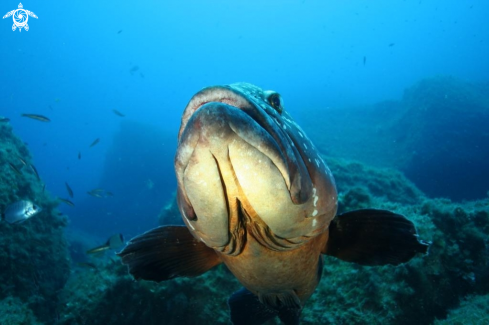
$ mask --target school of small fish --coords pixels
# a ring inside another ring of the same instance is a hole
[[[20,224],[37,215],[44,210],[30,199],[23,199],[9,204],[0,211],[1,220],[11,224]],[[46,185],[42,181],[40,176],[35,166],[18,156],[17,161],[13,161],[6,162],[13,174],[20,176],[26,173],[34,176],[38,182],[42,184],[42,193],[44,193]],[[89,255],[98,256],[105,253],[105,251],[118,249],[125,245],[123,234],[116,234],[109,237],[106,243],[86,251]],[[70,199],[58,197],[58,201],[74,208],[75,204],[72,200],[76,194],[68,182],[65,182],[65,187]],[[101,188],[96,188],[87,192],[88,195],[97,198],[106,198],[114,196],[112,192]],[[44,115],[29,113],[23,113],[19,116],[28,118],[32,120],[43,122],[51,122],[50,118]],[[79,262],[80,266],[92,268],[96,268],[96,265],[90,262]],[[11,119],[0,115],[0,123],[10,123]],[[116,116],[125,117],[125,114],[116,109],[111,110]],[[95,146],[100,142],[100,138],[96,138],[89,146],[90,149]],[[77,157],[79,161],[82,157],[81,151],[78,151]],[[139,70],[139,67],[135,66],[130,70],[132,72]],[[54,102],[58,103],[60,99],[56,98]],[[61,215],[64,214],[60,212],[57,214]],[[122,30],[117,33],[120,34]],[[48,107],[53,110],[51,106]]]

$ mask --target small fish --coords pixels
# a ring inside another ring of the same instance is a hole
[[[37,170],[34,165],[30,164],[30,167],[32,171],[33,171],[35,175],[39,182],[40,181],[41,181],[39,174]]]
[[[139,67],[137,66],[133,66],[130,70],[131,74],[139,70]]]
[[[7,206],[2,216],[8,223],[13,224],[21,223],[39,213],[43,209],[28,200],[21,200],[10,204]]]
[[[113,195],[113,193],[100,188],[98,188],[87,192],[87,194],[88,194],[94,197],[101,198],[112,197]]]
[[[124,240],[124,239],[122,234],[116,234],[112,236],[111,236],[104,245],[98,246],[87,251],[86,253],[89,254],[94,254],[105,251],[111,249],[117,249],[125,245]]]
[[[21,158],[21,157],[17,157],[20,162],[25,166],[27,166],[27,163],[25,162],[26,161]]]
[[[59,200],[64,203],[72,207],[76,206],[75,205],[73,202],[67,199],[59,198],[58,196],[58,200]]]
[[[103,198],[103,196],[98,192],[88,191],[87,194],[97,198]]]
[[[10,121],[10,119],[2,116],[0,116],[0,123],[6,123]]]
[[[91,148],[92,147],[96,145],[100,142],[100,138],[98,138],[94,140],[89,147]]]
[[[65,185],[68,193],[71,199],[72,197],[73,199],[74,195],[73,191],[67,182],[65,182]]]
[[[45,122],[50,122],[51,120],[49,118],[42,115],[34,114],[21,114],[21,116],[26,117],[40,121]]]
[[[389,47],[393,47],[395,44],[396,43],[389,43]]]
[[[141,71],[140,74],[141,78],[145,78],[145,76]]]
[[[92,269],[97,269],[96,265],[94,263],[88,262],[77,262],[76,265],[80,267]]]
[[[78,160],[82,159],[81,158],[81,152],[78,152]]]
[[[46,184],[43,184],[42,189],[42,193],[44,193],[45,192]]]
[[[16,174],[20,175],[22,174],[20,170],[13,164],[10,162],[8,162],[8,163],[11,168]]]
[[[365,67],[366,63],[366,56],[364,56],[363,59],[363,64]]]
[[[125,115],[119,111],[115,109],[113,109],[114,114],[115,114],[121,117],[125,117]]]
[[[119,34],[123,33],[122,32],[122,30],[120,30],[116,33]]]

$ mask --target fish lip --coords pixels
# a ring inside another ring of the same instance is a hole
[[[205,105],[212,103],[223,103],[245,112],[256,121],[247,111],[247,109],[256,109],[257,105],[248,100],[246,96],[238,91],[228,86],[211,86],[203,89],[193,96],[187,105],[182,116],[180,130],[179,129],[178,139],[180,139],[184,131],[189,120],[194,113]]]

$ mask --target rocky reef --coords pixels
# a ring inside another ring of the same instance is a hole
[[[424,79],[406,90],[401,101],[387,101],[369,106],[352,108],[306,109],[301,117],[306,131],[320,149],[329,156],[355,159],[374,166],[395,168],[401,171],[430,197],[446,197],[456,201],[487,198],[489,178],[489,170],[486,166],[489,159],[489,83],[472,83],[446,76]]]
[[[44,190],[44,186],[31,167],[32,159],[24,143],[13,134],[10,124],[1,122],[0,130],[0,211],[4,211],[6,206],[10,203],[25,199],[33,201],[43,209],[39,214],[21,224],[10,224],[2,220],[0,224],[0,324],[35,324],[39,321],[50,325],[57,319],[58,309],[58,293],[64,286],[70,273],[70,263],[67,246],[63,231],[67,221],[56,209],[58,203]]]
[[[336,176],[342,193],[348,193],[340,197],[343,212],[367,206],[392,210],[404,215],[415,223],[421,238],[432,242],[428,255],[416,257],[408,263],[399,266],[363,267],[326,257],[325,267],[321,284],[304,312],[304,324],[328,323],[333,324],[430,324],[437,318],[446,318],[448,310],[457,306],[462,298],[469,294],[487,294],[489,290],[487,283],[489,268],[488,242],[489,234],[489,199],[459,204],[446,199],[428,199],[409,181],[395,171],[364,166],[357,162],[364,169],[376,172],[363,173],[364,177],[363,183],[378,183],[374,187],[381,185],[383,190],[379,195],[368,187],[358,187],[355,173],[351,176],[334,166],[349,166],[348,162],[329,159],[332,171]],[[404,202],[403,195],[396,199],[388,194],[395,195],[398,191],[415,194],[406,196],[411,202]],[[392,186],[385,184],[392,178],[400,180]],[[380,183],[370,176],[375,174],[382,175]]]
[[[465,196],[452,194],[465,189],[455,176],[450,179],[452,169],[442,169],[447,180],[445,193],[455,199],[439,198],[421,189],[415,175],[424,175],[427,182],[440,178],[430,170],[462,144],[454,138],[441,145],[440,138],[430,140],[429,129],[446,139],[456,137],[460,124],[469,127],[469,118],[485,120],[487,105],[484,88],[445,78],[434,78],[420,83],[407,92],[402,102],[387,102],[375,105],[367,116],[362,117],[363,107],[330,115],[331,128],[321,127],[331,133],[333,141],[324,133],[316,132],[318,124],[305,127],[314,142],[327,153],[325,159],[335,177],[339,194],[339,213],[368,207],[391,210],[404,215],[415,223],[421,238],[432,243],[428,255],[418,256],[401,266],[364,267],[325,256],[322,281],[302,312],[302,324],[478,324],[487,319],[489,290],[489,197],[480,193],[487,183],[483,172],[475,184],[477,200],[456,202]],[[82,233],[67,232],[71,245],[67,244],[64,232],[67,221],[56,209],[58,202],[51,197],[30,166],[33,161],[26,146],[14,135],[8,122],[0,123],[0,210],[20,199],[30,199],[43,208],[41,213],[21,224],[0,223],[0,324],[95,324],[229,324],[227,298],[241,286],[223,264],[197,278],[176,279],[158,284],[141,280],[134,281],[113,251],[101,256],[86,257],[85,251],[97,242]],[[125,131],[117,137],[101,185],[114,184],[136,190],[122,195],[127,195],[138,205],[148,201],[149,187],[168,180],[146,175],[147,170],[159,170],[163,157],[154,157],[138,144],[144,128],[130,123],[120,129]],[[161,201],[153,200],[151,209],[145,212],[146,225],[182,224],[174,197],[161,208]],[[468,172],[481,172],[480,160],[486,153],[486,147],[459,149],[464,157],[470,156],[473,162]],[[480,135],[483,142],[487,133],[479,123],[466,133],[472,140]],[[147,135],[149,147],[162,146],[161,138],[151,131]],[[444,111],[449,111],[447,120],[455,117],[462,122],[454,125],[436,118]],[[122,177],[139,167],[141,172],[131,179]],[[468,117],[455,109],[466,105],[470,106]],[[170,165],[165,167],[165,175],[174,175]],[[351,123],[342,125],[339,121],[350,116]],[[422,161],[418,154],[430,146],[430,150],[424,152]],[[149,177],[154,184],[143,184]],[[277,319],[267,324],[280,324]],[[446,160],[452,168],[454,160]],[[401,130],[409,131],[408,138]],[[355,147],[361,150],[347,152]]]
[[[322,281],[303,311],[302,324],[431,324],[436,320],[453,319],[454,309],[468,297],[475,295],[481,296],[489,294],[488,277],[489,199],[458,204],[446,199],[429,199],[398,171],[387,168],[377,168],[351,160],[328,158],[328,163],[336,179],[339,191],[341,211],[370,207],[393,210],[406,216],[416,224],[421,238],[433,242],[428,255],[417,257],[401,266],[365,267],[326,257]],[[146,324],[159,324],[164,318],[165,324],[193,324],[197,321],[203,324],[226,324],[229,320],[226,299],[241,286],[223,265],[201,276],[194,278],[172,280],[159,284],[143,281],[133,281],[124,268],[118,262],[109,260],[94,268],[77,270],[68,283],[63,292],[62,324],[81,324],[88,317],[92,320],[89,324],[131,324],[135,319]],[[173,199],[163,208],[160,218],[161,224],[174,223],[180,219]],[[279,324],[277,319],[267,324]],[[474,317],[465,313],[465,318]]]

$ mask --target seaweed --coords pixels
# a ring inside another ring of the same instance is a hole
[[[13,134],[10,124],[1,123],[0,128],[0,208],[2,212],[8,204],[23,199],[30,199],[43,209],[38,215],[21,224],[10,224],[0,221],[0,264],[2,268],[0,275],[0,298],[7,302],[9,306],[15,305],[25,311],[26,318],[32,313],[39,322],[52,323],[56,316],[58,291],[63,288],[70,271],[70,265],[66,241],[64,237],[63,230],[67,223],[66,218],[59,215],[56,209],[57,203],[47,192],[43,191],[43,185],[29,166],[32,162],[32,158],[23,142]],[[16,166],[19,172],[13,170],[11,164]]]

